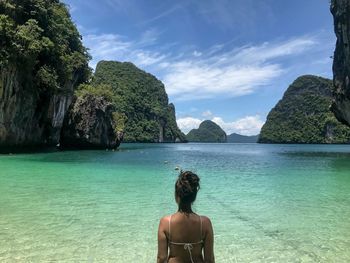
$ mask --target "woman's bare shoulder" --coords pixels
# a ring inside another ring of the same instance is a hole
[[[201,217],[202,223],[204,228],[207,228],[212,226],[212,224],[210,218],[206,216],[203,215],[199,216]]]
[[[160,220],[161,221],[169,221],[171,216],[172,215],[167,215],[163,216]]]
[[[200,215],[202,222],[205,223],[203,222],[210,223],[211,222],[210,218],[204,215]]]
[[[160,225],[168,225],[170,220],[171,215],[167,215],[163,217],[160,219]]]

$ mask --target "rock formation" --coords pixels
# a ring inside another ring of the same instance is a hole
[[[329,107],[332,101],[332,81],[324,78],[308,75],[300,77],[291,84],[285,93],[283,97],[270,112],[267,117],[267,121],[262,128],[259,139],[259,143],[348,143],[350,140],[350,128],[340,123],[334,116]]]
[[[59,136],[65,114],[71,102],[74,89],[88,78],[89,72],[88,63],[89,57],[81,42],[81,38],[76,28],[72,22],[66,6],[58,1],[38,1],[34,0],[20,1],[2,0],[0,4],[0,127],[0,151],[14,150],[24,147],[36,147],[44,145],[56,145],[59,141]]]
[[[76,97],[75,100],[70,107],[64,122],[64,126],[61,133],[61,147],[64,148],[92,149],[96,148],[109,149],[115,149],[120,145],[123,133],[116,130],[117,124],[113,114],[115,111],[114,105],[104,97],[90,94],[84,94],[86,95]]]
[[[12,73],[3,68],[1,72],[2,77],[0,81],[0,147],[8,148],[21,147],[35,147],[41,145],[56,145],[59,141],[59,136],[63,122],[64,117],[72,99],[74,84],[68,82],[66,87],[59,90],[55,93],[47,92],[40,92],[26,80],[28,76],[29,72],[24,72],[17,68],[14,68]]]
[[[100,61],[97,66],[93,82],[93,85],[108,85],[112,88],[115,98],[115,104],[117,112],[126,116],[124,131],[124,142],[185,142],[185,136],[179,129],[176,122],[174,104],[169,104],[167,95],[163,83],[150,74],[138,68],[131,63],[127,62],[122,63],[114,61]]]
[[[334,78],[334,88],[333,92],[335,97],[335,100],[332,106],[332,110],[340,121],[350,126],[350,2],[347,0],[331,0],[331,11],[334,17],[334,28],[337,39],[336,48],[334,54],[333,70]]]
[[[219,143],[223,143],[227,142],[227,136],[220,126],[213,122],[209,120],[206,120],[201,123],[198,129],[192,129],[186,136],[187,140],[190,142],[202,142]]]

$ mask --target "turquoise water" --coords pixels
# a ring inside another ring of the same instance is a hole
[[[194,210],[212,218],[215,234],[215,253],[217,262],[350,262],[350,146],[304,145],[213,144],[156,144],[150,145],[132,144],[124,146],[117,152],[94,151],[60,152],[40,154],[0,155],[0,262],[155,262],[157,250],[156,236],[159,218],[176,210],[173,191],[177,173],[174,168],[180,166],[185,169],[192,169],[201,176],[202,187],[198,195]]]

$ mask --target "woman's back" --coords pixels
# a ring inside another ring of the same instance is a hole
[[[168,217],[169,223],[169,227],[167,235],[168,237],[169,250],[170,250],[168,262],[172,263],[193,262],[204,262],[203,259],[202,250],[204,245],[203,226],[203,221],[201,217],[194,213],[189,214],[183,213],[176,213],[173,215]]]
[[[178,205],[178,212],[170,216],[163,217],[160,221],[158,231],[158,248],[157,263],[163,263],[167,262],[172,263],[215,263],[213,245],[214,241],[212,225],[208,217],[198,215],[192,211],[192,203],[195,201],[197,193],[200,187],[199,184],[199,177],[195,174],[189,171],[185,172],[181,172],[175,184],[175,199]]]

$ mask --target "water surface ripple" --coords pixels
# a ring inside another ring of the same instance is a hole
[[[124,144],[119,151],[76,151],[14,155],[0,155],[0,262],[155,262],[157,249],[156,237],[159,218],[176,210],[173,189],[177,175],[176,166],[193,170],[200,175],[202,186],[195,204],[195,210],[212,218],[215,234],[215,250],[217,262],[350,262],[350,145],[279,145],[233,144]]]

